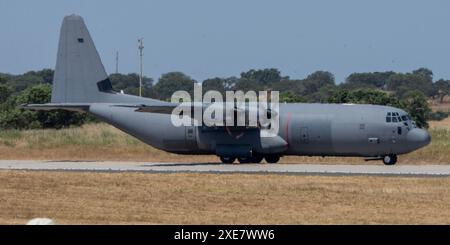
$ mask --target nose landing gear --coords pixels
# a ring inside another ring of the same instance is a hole
[[[393,154],[388,155],[384,156],[382,160],[385,165],[395,165],[397,161],[397,155]]]

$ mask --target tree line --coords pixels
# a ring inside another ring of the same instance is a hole
[[[397,107],[407,110],[419,126],[426,127],[428,119],[441,119],[448,116],[449,112],[432,113],[426,100],[432,99],[443,102],[445,97],[450,95],[450,80],[434,80],[432,70],[421,68],[407,73],[389,72],[352,73],[344,82],[337,84],[332,73],[325,71],[318,71],[314,72],[303,79],[293,79],[288,76],[283,76],[279,70],[274,68],[268,69],[254,69],[240,73],[240,77],[213,78],[202,81],[203,91],[215,90],[223,93],[230,90],[256,91],[269,90],[280,92],[280,101],[290,103],[300,102],[317,103],[351,103],[388,105]],[[17,109],[18,105],[26,103],[46,103],[50,101],[51,95],[51,86],[54,72],[51,68],[38,71],[31,71],[20,75],[0,74],[0,129],[7,129],[62,128],[73,125],[79,125],[95,119],[85,114],[64,111],[44,112],[25,111]],[[193,93],[193,85],[200,82],[181,72],[169,72],[161,76],[156,84],[152,78],[143,77],[143,96],[164,100],[169,100],[174,91],[183,90]],[[111,74],[110,79],[115,90],[129,94],[137,95],[139,91],[139,76],[134,73],[129,74]]]

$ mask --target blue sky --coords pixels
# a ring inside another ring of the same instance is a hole
[[[444,0],[327,0],[188,0],[142,0],[118,1],[108,0],[72,1],[50,0],[31,1],[19,0],[0,0],[0,71],[16,74],[44,68],[54,68],[61,21],[65,15],[76,13],[84,17],[108,73],[115,72],[115,52],[120,51],[119,71],[123,73],[138,72],[137,38],[144,37],[144,74],[157,79],[164,72],[181,71],[200,81],[207,78],[237,76],[242,72],[254,68],[277,68],[292,78],[302,78],[317,70],[326,70],[335,74],[337,82],[343,81],[351,72],[380,71],[391,70],[405,72],[421,67],[432,68],[436,79],[443,78],[450,79],[450,1]]]

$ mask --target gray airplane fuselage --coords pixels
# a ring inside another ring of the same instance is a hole
[[[83,19],[76,15],[65,16],[61,27],[56,66],[53,82],[51,103],[22,105],[22,109],[43,110],[60,110],[79,111],[89,113],[154,147],[169,152],[184,154],[214,154],[220,156],[222,162],[231,163],[237,158],[242,162],[261,162],[263,157],[269,163],[277,162],[280,156],[290,155],[323,156],[357,156],[377,158],[390,165],[395,164],[398,154],[409,153],[430,143],[430,137],[426,130],[417,128],[405,111],[393,107],[369,105],[309,104],[280,104],[277,114],[279,118],[279,129],[277,135],[269,137],[259,127],[238,127],[174,126],[171,122],[171,111],[177,104],[118,93],[114,91],[96,48]],[[202,104],[202,110],[206,108]]]
[[[236,128],[231,132],[222,128],[214,128],[203,126],[186,126],[176,127],[171,124],[170,114],[147,113],[137,112],[132,108],[117,107],[107,104],[100,103],[91,105],[89,112],[103,120],[136,137],[148,144],[165,151],[182,154],[209,154],[243,156],[253,152],[264,154],[320,156],[353,156],[374,157],[392,154],[403,154],[416,150],[430,143],[430,136],[425,130],[415,127],[410,120],[399,122],[387,122],[386,117],[388,113],[398,113],[403,116],[408,114],[400,109],[386,106],[368,105],[314,104],[280,104],[280,121],[279,134],[280,140],[276,142],[269,142],[270,148],[262,145],[268,139],[262,139],[259,130],[255,129]]]

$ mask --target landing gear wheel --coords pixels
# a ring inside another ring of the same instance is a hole
[[[250,163],[251,163],[251,160],[253,160],[249,157],[239,157],[238,159],[239,163],[243,164]]]
[[[269,156],[265,156],[265,158],[266,162],[272,164],[276,163],[280,160],[280,156],[276,155],[267,155]]]
[[[220,159],[222,163],[226,163],[230,164],[234,162],[236,159],[235,157],[220,157]]]
[[[395,165],[397,161],[397,156],[393,154],[389,154],[391,155],[387,155],[383,157],[383,163],[386,165]]]
[[[263,159],[263,156],[257,155],[251,157],[251,162],[254,163],[261,163]]]

